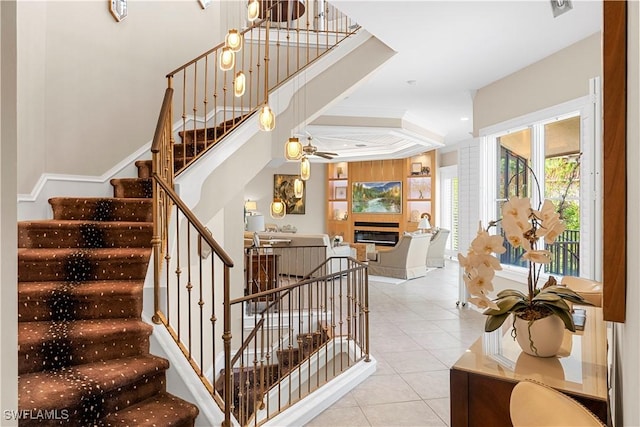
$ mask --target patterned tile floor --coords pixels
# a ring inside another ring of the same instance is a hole
[[[447,261],[446,268],[432,270],[424,277],[397,284],[370,282],[371,332],[371,353],[377,360],[377,372],[310,422],[307,427],[325,426],[329,427],[366,426],[449,426],[449,368],[472,343],[482,334],[484,319],[480,312],[468,306],[460,309],[455,306],[458,296],[458,263],[453,261]]]

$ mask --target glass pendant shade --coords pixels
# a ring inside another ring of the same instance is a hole
[[[221,70],[226,71],[230,70],[234,67],[235,63],[235,54],[229,47],[225,46],[222,50],[220,54],[220,62],[219,60]]]
[[[252,22],[256,20],[259,16],[260,9],[260,5],[259,0],[250,0],[248,6],[247,13],[247,17],[250,22]]]
[[[236,74],[234,82],[234,94],[236,97],[240,97],[245,94],[246,80],[245,74],[241,71],[240,71],[236,73]]]
[[[265,131],[272,131],[275,127],[275,116],[273,112],[267,103],[265,103],[260,112],[259,117],[259,126],[260,130]]]
[[[302,198],[304,194],[304,183],[305,182],[300,179],[296,178],[294,181],[294,197],[297,198]]]
[[[285,158],[288,160],[299,160],[302,156],[303,152],[303,148],[298,138],[294,137],[290,137],[285,145]]]
[[[233,52],[237,52],[241,50],[243,46],[243,36],[239,33],[237,29],[230,29],[227,34],[225,38],[225,42],[226,46],[230,48]]]
[[[310,163],[307,157],[303,156],[301,160],[300,171],[300,178],[305,181],[309,179],[311,170],[310,169]]]
[[[270,214],[272,218],[277,219],[281,219],[285,217],[286,215],[286,209],[285,205],[283,201],[279,199],[274,199],[270,206]]]

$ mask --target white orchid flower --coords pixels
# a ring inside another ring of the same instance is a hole
[[[551,252],[547,250],[531,250],[524,253],[522,257],[527,260],[534,263],[547,264],[551,262]]]

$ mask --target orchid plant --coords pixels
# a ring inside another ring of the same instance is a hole
[[[502,236],[489,234],[489,229],[497,225],[497,221],[492,221],[485,231],[480,224],[477,236],[472,242],[467,255],[458,254],[460,265],[464,270],[464,282],[471,296],[469,302],[485,310],[483,314],[487,315],[484,331],[491,332],[500,327],[511,314],[529,321],[540,319],[555,314],[561,318],[566,328],[573,332],[575,328],[570,307],[566,301],[574,303],[587,304],[582,297],[570,289],[559,285],[552,275],[541,288],[538,285],[543,265],[551,262],[551,251],[537,248],[543,239],[546,244],[552,244],[565,229],[564,224],[551,201],[545,199],[538,211],[533,209],[529,198],[511,198],[502,207],[502,226],[506,238],[513,247],[521,247],[525,251],[522,257],[528,261],[527,294],[511,288],[498,293],[495,299],[488,297],[493,290],[494,271],[502,269],[499,259],[493,254],[501,254],[505,252]]]

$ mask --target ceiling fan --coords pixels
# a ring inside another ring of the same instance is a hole
[[[318,151],[317,147],[312,144],[313,137],[307,133],[307,145],[303,145],[303,151],[306,156],[315,155],[330,160],[334,157],[339,154],[330,152]]]

